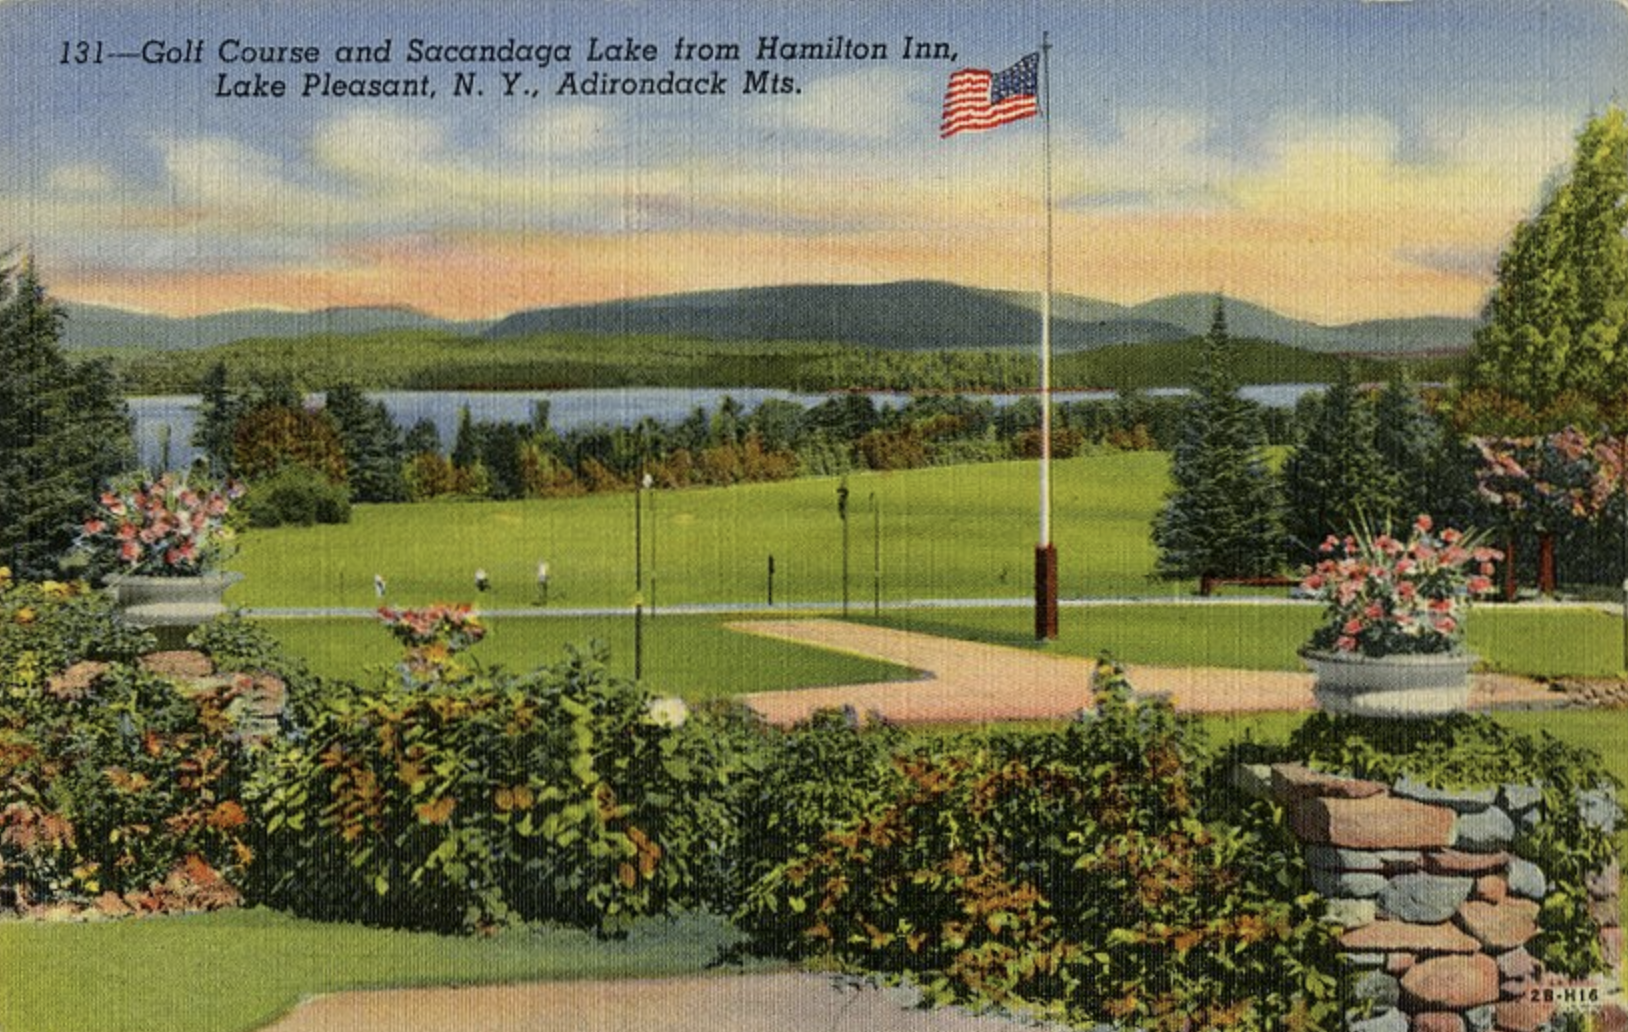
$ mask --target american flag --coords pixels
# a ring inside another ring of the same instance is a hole
[[[1010,67],[998,73],[983,69],[960,69],[951,74],[945,96],[941,128],[941,139],[960,132],[989,130],[1013,121],[1035,116],[1039,112],[1038,85],[1040,54],[1036,52],[1026,56]]]

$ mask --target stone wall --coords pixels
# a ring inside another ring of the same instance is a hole
[[[1524,1032],[1563,1027],[1568,1013],[1589,1013],[1597,1029],[1628,1029],[1628,1016],[1619,987],[1623,935],[1618,916],[1620,872],[1615,862],[1590,878],[1591,911],[1602,926],[1601,945],[1609,969],[1587,979],[1567,979],[1546,971],[1532,948],[1549,879],[1537,865],[1511,853],[1518,832],[1542,820],[1542,790],[1526,784],[1444,792],[1403,777],[1394,784],[1328,775],[1297,765],[1281,764],[1242,772],[1242,784],[1279,802],[1303,848],[1314,889],[1325,898],[1327,919],[1336,926],[1354,998],[1367,1004],[1366,1013],[1353,1011],[1350,1027],[1355,1032]],[[1614,798],[1604,794],[1579,801],[1589,819],[1610,830],[1618,816]]]

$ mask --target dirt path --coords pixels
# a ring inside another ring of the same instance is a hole
[[[530,983],[510,986],[339,993],[307,1001],[263,1032],[697,1032],[1012,1032],[1020,1027],[1035,1032],[1038,1026],[967,1014],[959,1009],[912,1010],[909,998],[897,991],[843,984],[816,974],[788,972],[731,976]]]
[[[733,629],[885,660],[925,672],[921,679],[746,695],[744,701],[775,724],[790,724],[817,710],[847,705],[903,723],[966,722],[999,719],[1066,718],[1089,706],[1093,660],[823,619],[788,621],[752,621],[730,624]],[[1211,713],[1307,710],[1314,706],[1310,673],[1129,665],[1126,673],[1137,692],[1167,693],[1178,710]],[[1478,708],[1553,699],[1553,695],[1536,682],[1506,675],[1477,675],[1472,690],[1471,707]]]

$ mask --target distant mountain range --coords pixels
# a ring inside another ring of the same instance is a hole
[[[450,322],[406,308],[346,308],[297,313],[255,310],[179,319],[69,303],[65,343],[73,348],[137,346],[193,349],[248,338],[283,338],[410,329],[510,338],[561,332],[627,335],[666,335],[742,343],[804,340],[906,350],[1031,347],[1039,340],[1039,295],[969,288],[941,282],[909,281],[874,285],[795,285],[698,292],[522,311],[493,322]],[[1260,306],[1229,297],[1225,304],[1229,330],[1234,337],[1268,340],[1318,352],[1415,354],[1459,351],[1469,346],[1477,320],[1449,317],[1401,318],[1327,327],[1286,317]],[[1212,317],[1214,294],[1180,294],[1130,306],[1069,295],[1054,297],[1052,340],[1058,351],[1082,350],[1110,344],[1172,342],[1206,333]]]
[[[64,330],[63,345],[74,349],[136,347],[168,349],[201,348],[254,338],[297,338],[318,335],[352,335],[394,329],[437,330],[466,335],[479,334],[489,327],[491,322],[455,322],[439,319],[406,307],[340,307],[303,312],[251,309],[184,318],[139,313],[111,307],[66,302],[62,305],[68,317]]]

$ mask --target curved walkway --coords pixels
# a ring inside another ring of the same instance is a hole
[[[924,672],[919,680],[749,694],[742,699],[772,723],[791,724],[818,710],[847,706],[900,723],[964,722],[1068,718],[1091,705],[1090,684],[1096,660],[823,619],[739,622],[728,625],[733,629],[885,660]],[[1127,677],[1138,692],[1168,694],[1178,711],[1225,713],[1307,710],[1314,706],[1310,673],[1127,665]],[[1536,681],[1506,675],[1476,674],[1472,691],[1472,708],[1542,704],[1556,697]]]
[[[489,987],[345,992],[308,1000],[263,1032],[787,1032],[1010,1032],[1052,1027],[971,1014],[956,1008],[925,1010],[912,1007],[914,995],[806,972],[701,977],[551,982]]]

